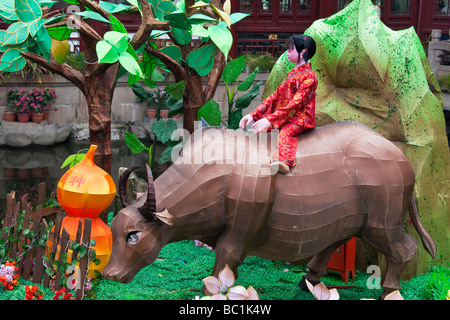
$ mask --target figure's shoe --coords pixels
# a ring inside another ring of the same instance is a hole
[[[289,173],[290,167],[286,164],[282,162],[276,161],[278,162],[274,162],[269,165],[271,172],[276,173],[277,171],[281,173],[285,174]]]

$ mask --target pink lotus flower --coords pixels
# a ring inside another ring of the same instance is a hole
[[[246,299],[259,300],[258,295],[255,290],[251,287],[247,290],[242,286],[235,286],[233,287],[235,280],[234,274],[227,264],[219,273],[218,278],[210,276],[202,280],[208,292],[212,294],[211,300],[248,300]]]

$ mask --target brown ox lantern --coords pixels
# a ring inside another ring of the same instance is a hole
[[[251,255],[273,260],[297,261],[314,256],[308,265],[310,272],[305,276],[309,283],[319,283],[322,275],[326,274],[328,261],[333,252],[352,237],[359,237],[386,256],[387,268],[382,284],[384,290],[380,299],[400,288],[400,272],[417,251],[417,242],[402,230],[408,209],[412,222],[419,234],[426,250],[434,257],[436,253],[435,243],[421,224],[413,196],[415,177],[409,162],[402,152],[392,143],[364,125],[352,122],[339,122],[305,132],[300,138],[295,167],[287,174],[273,174],[269,167],[272,148],[276,143],[276,134],[255,134],[218,128],[206,128],[198,130],[187,140],[174,164],[154,181],[148,168],[149,192],[134,203],[128,203],[125,188],[128,176],[134,167],[124,173],[118,186],[124,207],[112,221],[113,247],[109,263],[103,272],[104,277],[125,283],[129,282],[140,269],[154,261],[163,246],[169,243],[182,240],[199,240],[215,248],[216,258],[212,275],[216,276],[227,265],[237,274],[237,269],[247,256]]]

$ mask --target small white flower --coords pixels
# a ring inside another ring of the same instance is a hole
[[[234,274],[227,264],[219,273],[218,278],[210,276],[202,280],[208,292],[212,293],[211,300],[227,300],[227,298],[230,300],[245,300],[249,298],[249,294],[246,289],[242,286],[238,286],[232,287],[235,281]]]

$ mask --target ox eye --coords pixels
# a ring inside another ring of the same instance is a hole
[[[139,231],[133,231],[129,233],[128,232],[127,239],[127,243],[132,244],[133,244],[137,243],[139,239],[139,235],[137,235],[141,232]]]

